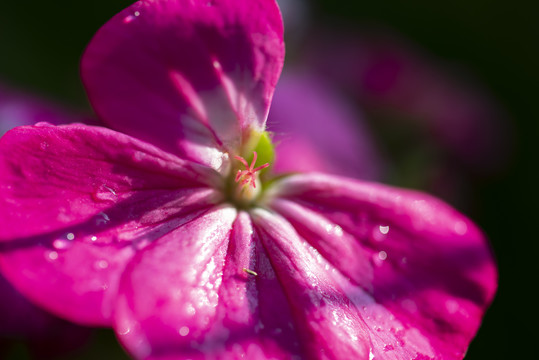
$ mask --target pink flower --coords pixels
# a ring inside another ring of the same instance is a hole
[[[271,98],[283,63],[284,51],[280,13],[273,0],[139,1],[113,18],[95,35],[82,60],[82,76],[91,101],[100,119],[113,129],[80,125],[53,126],[45,124],[16,128],[0,139],[0,254],[0,265],[6,277],[25,295],[52,312],[82,324],[113,326],[122,344],[137,359],[276,359],[461,359],[496,289],[496,268],[484,236],[472,222],[442,202],[422,193],[318,173],[273,177],[264,164],[272,162],[271,142],[264,130]],[[259,161],[252,161],[255,150]]]
[[[386,30],[374,29],[370,31],[331,33],[318,37],[309,57],[315,63],[318,70],[348,88],[365,108],[382,118],[394,120],[386,122],[386,126],[394,126],[400,122],[408,122],[408,126],[416,126],[431,137],[436,139],[438,147],[477,173],[491,172],[498,169],[508,161],[510,150],[510,128],[505,110],[489,92],[462,70],[437,60],[414,44]]]

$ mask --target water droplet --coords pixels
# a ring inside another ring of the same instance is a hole
[[[97,241],[97,236],[93,235],[95,236],[91,236],[90,240],[94,242]]]
[[[121,335],[126,335],[130,333],[131,329],[132,328],[127,327],[127,328],[120,330],[118,330],[118,334]]]
[[[57,252],[55,251],[48,251],[46,254],[46,258],[49,260],[53,261],[59,258],[57,257],[59,256]]]
[[[115,202],[117,199],[117,192],[112,188],[104,184],[102,184],[92,195],[93,199],[97,202]]]
[[[140,12],[138,11],[136,11],[132,14],[127,16],[123,19],[123,23],[126,24],[130,23],[134,20],[139,16],[140,16]]]
[[[97,214],[95,222],[96,222],[96,225],[101,226],[106,225],[110,220],[109,216],[105,213],[103,212],[101,212]]]
[[[186,326],[184,326],[179,329],[179,334],[182,336],[186,336],[188,335],[190,331],[188,327]]]
[[[55,249],[60,250],[64,250],[69,248],[73,245],[73,241],[75,238],[75,234],[70,232],[66,234],[62,237],[58,239],[54,240],[52,244]]]
[[[108,268],[109,264],[107,261],[102,259],[103,260],[98,260],[94,263],[94,267],[98,270],[100,270]]]
[[[383,261],[387,259],[387,253],[384,251],[380,251],[378,254],[378,258]]]
[[[37,123],[33,126],[40,127],[53,127],[54,125],[48,122],[42,121]]]
[[[381,242],[385,240],[389,231],[389,226],[380,225],[378,226],[374,226],[371,231],[371,238],[378,242]]]

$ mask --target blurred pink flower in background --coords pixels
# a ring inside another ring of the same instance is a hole
[[[378,153],[370,131],[364,121],[363,116],[349,104],[330,86],[312,74],[304,73],[298,70],[288,69],[281,78],[276,89],[268,120],[268,131],[272,132],[277,154],[273,167],[275,173],[318,171],[368,180],[379,179],[384,165]]]
[[[268,358],[335,359],[462,359],[496,290],[497,272],[486,238],[470,220],[441,201],[423,193],[321,173],[305,173],[272,177],[271,170],[249,175],[257,186],[240,186],[233,179],[256,150],[260,163],[273,163],[273,151],[264,126],[284,58],[283,30],[279,11],[273,0],[228,0],[212,1],[160,0],[138,2],[118,14],[98,31],[83,57],[81,74],[94,110],[109,128],[80,125],[55,126],[45,123],[13,129],[0,139],[0,266],[5,275],[21,292],[43,307],[70,320],[89,325],[112,326],[128,352],[138,359]],[[366,142],[355,144],[336,124],[349,116],[331,118],[332,127],[317,118],[332,107],[322,107],[320,89],[313,85],[305,102],[311,109],[291,114],[290,127],[276,130],[276,137],[301,130],[295,123],[303,118],[303,127],[320,126],[297,134],[305,149],[316,150],[307,139],[314,139],[326,150],[318,154],[322,168],[338,161],[355,173],[377,174],[370,155],[358,154],[361,164],[343,153],[344,145],[374,153],[360,124],[341,124],[345,130],[355,127]],[[291,147],[278,150],[277,155],[302,162],[303,150]],[[283,136],[281,145],[295,145]],[[333,151],[344,158],[332,161]],[[329,138],[318,138],[323,129]]]
[[[407,40],[388,30],[377,28],[368,30],[350,29],[340,32],[334,30],[320,31],[311,49],[312,53],[305,60],[313,60],[316,69],[348,90],[360,104],[379,120],[386,120],[386,126],[391,126],[399,122],[406,121],[424,130],[425,136],[436,139],[438,147],[466,166],[471,173],[483,174],[498,170],[506,164],[511,152],[511,131],[508,120],[508,115],[488,91],[464,71],[434,58]]]
[[[39,100],[35,97],[22,92],[9,89],[4,85],[0,84],[0,135],[2,135],[7,131],[17,126],[28,125],[32,125],[38,122],[48,122],[52,124],[64,124],[82,120],[82,117],[76,117],[68,114],[50,102]]]

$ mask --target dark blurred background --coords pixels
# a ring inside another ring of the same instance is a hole
[[[503,116],[509,124],[506,131],[508,140],[503,150],[498,169],[487,176],[477,176],[470,179],[466,196],[473,198],[473,205],[463,205],[458,201],[452,204],[468,214],[484,229],[491,241],[499,263],[500,279],[498,294],[469,350],[466,359],[537,359],[537,301],[534,296],[539,280],[537,253],[539,237],[536,232],[539,200],[537,188],[539,177],[537,172],[539,103],[539,22],[537,18],[539,7],[536,2],[520,0],[513,1],[457,0],[450,2],[436,2],[424,0],[355,1],[313,0],[304,2],[300,10],[307,24],[296,33],[289,33],[288,52],[292,57],[301,59],[301,54],[291,48],[298,39],[308,40],[312,32],[334,25],[360,26],[373,25],[390,29],[438,59],[455,65],[475,77],[505,112]],[[113,15],[130,4],[130,0],[97,0],[82,2],[64,0],[36,1],[3,1],[0,7],[0,81],[4,84],[33,93],[71,108],[91,112],[78,76],[79,59],[86,45],[97,29]],[[102,358],[99,346],[104,346],[118,358],[122,357],[121,350],[110,350],[116,347],[114,337],[108,332],[100,332],[93,338],[91,354],[81,358]],[[398,175],[386,180],[399,185],[409,185]],[[25,356],[25,351],[15,349],[16,356]],[[384,131],[376,141],[384,142]]]

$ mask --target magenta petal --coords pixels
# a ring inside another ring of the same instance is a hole
[[[182,229],[168,235],[136,257],[123,279],[116,316],[116,330],[127,349],[138,358],[151,359],[262,359],[289,358],[294,355],[300,355],[299,344],[286,299],[264,252],[253,231],[248,215],[241,212],[232,225],[237,212],[229,207],[213,211],[186,225]],[[256,272],[251,274],[244,269]]]
[[[309,359],[369,359],[370,342],[363,322],[356,307],[339,287],[336,287],[331,275],[305,246],[305,242],[299,238],[289,223],[264,210],[254,210],[255,222],[266,250],[291,307],[293,319],[303,346]]]
[[[99,116],[110,126],[179,154],[183,157],[217,168],[223,163],[222,151],[237,151],[242,139],[251,130],[263,131],[272,95],[284,60],[283,30],[280,13],[274,0],[253,1],[207,0],[185,1],[160,0],[156,1],[139,1],[116,16],[100,29],[90,44],[82,60],[82,77],[92,103]]]
[[[278,191],[279,195],[288,199],[276,201],[273,206],[290,220],[298,232],[314,246],[336,267],[355,284],[360,286],[372,296],[379,305],[391,313],[408,329],[415,329],[428,339],[438,358],[449,359],[461,359],[479,326],[482,315],[492,300],[496,288],[497,274],[492,255],[484,237],[472,222],[444,203],[425,194],[393,188],[387,186],[316,174],[292,176],[283,180]],[[358,243],[360,248],[356,250],[360,260],[370,254],[367,270],[354,272],[354,265],[345,253],[340,260],[337,254],[358,247],[350,242],[353,237]],[[340,239],[333,239],[324,233],[332,233]],[[392,350],[398,349],[392,344]]]
[[[217,174],[211,169],[181,160],[154,147],[111,130],[81,125],[20,127],[10,131],[0,141],[0,209],[3,215],[0,221],[0,264],[5,275],[22,293],[52,312],[80,323],[92,325],[108,324],[120,274],[137,249],[141,248],[180,225],[217,200],[215,191],[205,185]]]
[[[202,343],[216,316],[220,288],[229,236],[236,214],[236,209],[227,207],[204,215],[162,238],[152,246],[139,254],[128,267],[123,278],[116,307],[115,328],[122,342],[136,358],[165,358],[169,355],[176,354],[178,359],[193,357],[192,351],[201,352],[191,348],[191,341],[197,341]],[[223,329],[215,335],[226,336],[226,329]]]

